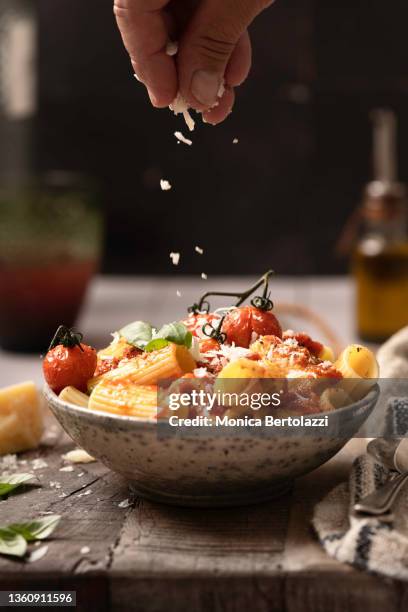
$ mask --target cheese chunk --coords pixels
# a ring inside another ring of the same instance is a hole
[[[0,455],[15,453],[26,450],[32,449],[38,446],[43,432],[43,421],[41,412],[39,395],[36,387],[33,382],[25,382],[20,384],[0,389]]]

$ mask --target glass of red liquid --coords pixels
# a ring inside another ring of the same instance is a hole
[[[102,215],[97,200],[95,188],[77,175],[59,172],[48,175],[43,179],[28,185],[0,187],[0,347],[7,350],[26,352],[42,352],[46,350],[51,337],[60,323],[72,327],[79,313],[89,283],[99,266],[102,242]]]

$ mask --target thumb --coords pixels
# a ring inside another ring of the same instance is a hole
[[[236,46],[242,35],[255,17],[265,8],[271,4],[273,0],[203,0],[199,5],[180,42],[178,60],[179,85],[182,96],[189,104],[198,110],[208,109],[216,104],[224,81],[224,76],[227,65]]]

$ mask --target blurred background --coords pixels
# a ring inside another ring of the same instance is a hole
[[[0,0],[0,169],[2,192],[0,211],[8,209],[8,218],[0,222],[3,239],[24,244],[16,232],[15,210],[28,211],[20,202],[36,201],[27,205],[43,230],[47,219],[46,235],[59,243],[57,257],[65,261],[81,250],[82,271],[67,269],[54,292],[66,306],[66,285],[76,278],[76,303],[97,266],[105,274],[170,275],[176,272],[168,253],[179,252],[183,255],[176,273],[190,275],[257,275],[272,265],[280,275],[330,275],[348,272],[354,221],[339,257],[338,242],[361,200],[364,185],[374,177],[372,111],[381,107],[395,111],[388,123],[388,148],[392,150],[398,133],[399,179],[408,180],[408,93],[406,28],[408,4],[400,0],[386,6],[379,0],[357,0],[352,3],[329,3],[323,0],[280,0],[252,24],[253,68],[249,79],[239,90],[233,114],[216,128],[197,122],[192,148],[176,142],[174,130],[187,131],[181,118],[151,107],[143,86],[136,82],[114,20],[111,0]],[[397,273],[405,277],[404,298],[408,297],[408,256]],[[52,213],[44,209],[44,199],[61,202]],[[173,184],[172,191],[162,192],[159,185],[163,177]],[[8,243],[5,260],[18,258]],[[75,236],[81,223],[89,240]],[[397,178],[395,168],[384,177],[393,182]],[[201,257],[193,251],[196,244],[205,250]],[[47,239],[48,256],[56,256]],[[24,286],[32,282],[18,274]],[[70,220],[60,212],[70,209]],[[38,255],[35,242],[29,248]],[[13,195],[3,189],[12,185]],[[105,228],[102,250],[102,222]]]
[[[280,0],[257,20],[251,30],[254,52],[252,73],[246,84],[240,88],[234,112],[224,124],[215,128],[198,123],[192,148],[177,144],[173,134],[176,129],[185,130],[182,120],[165,111],[151,108],[143,87],[136,82],[114,22],[111,0],[33,0],[25,3],[35,9],[39,35],[38,64],[38,102],[35,125],[35,165],[39,171],[72,170],[94,177],[101,186],[107,222],[103,268],[104,273],[172,274],[169,251],[186,252],[178,272],[197,273],[204,264],[208,274],[256,274],[272,264],[280,274],[321,274],[345,272],[348,261],[336,258],[333,248],[346,221],[360,198],[363,186],[372,175],[370,109],[384,105],[397,111],[399,120],[400,178],[407,179],[407,100],[408,94],[406,28],[408,5],[402,0],[394,0],[391,10],[378,0],[358,0],[348,5],[328,3],[323,0]],[[160,192],[159,178],[168,178],[173,185],[172,192]],[[205,259],[198,262],[193,251],[195,243],[205,248]]]

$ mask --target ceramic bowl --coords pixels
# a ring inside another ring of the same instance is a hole
[[[48,405],[63,428],[74,442],[115,472],[125,477],[136,494],[152,500],[176,505],[210,507],[240,505],[260,502],[280,495],[290,487],[294,479],[313,470],[336,454],[357,432],[371,413],[378,399],[379,389],[375,386],[365,398],[353,404],[330,413],[330,425],[322,435],[310,434],[310,430],[281,429],[278,435],[271,435],[271,427],[252,428],[228,427],[216,432],[199,429],[184,435],[170,433],[153,421],[144,421],[79,407],[61,400],[46,386],[44,392]]]

